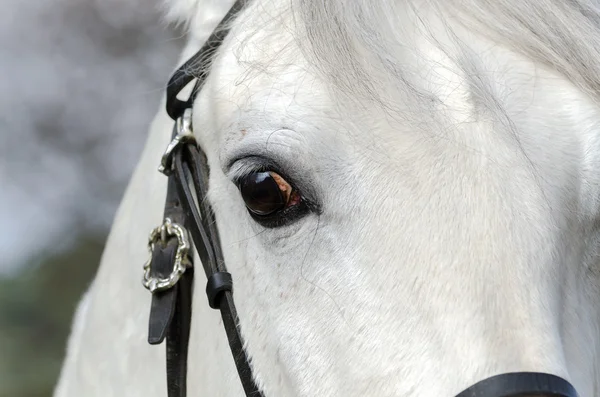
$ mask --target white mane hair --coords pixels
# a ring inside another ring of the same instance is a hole
[[[406,82],[401,59],[392,56],[405,53],[400,51],[415,34],[407,25],[412,25],[410,15],[418,15],[424,23],[419,27],[424,30],[432,28],[428,23],[432,20],[421,14],[435,14],[441,25],[452,36],[453,23],[458,22],[471,29],[558,71],[594,99],[600,96],[600,2],[593,0],[542,0],[517,2],[510,0],[439,0],[413,1],[409,0],[387,1],[354,0],[350,3],[344,0],[294,0],[278,7],[290,8],[295,14],[294,20],[304,28],[306,35],[297,40],[316,66],[329,76],[332,83],[352,94],[367,93],[377,98],[380,92],[373,90],[373,86],[386,86],[391,82]],[[196,27],[206,25],[206,19],[219,20],[231,4],[232,0],[165,0],[166,18],[174,22]],[[482,81],[471,74],[478,69],[462,42],[457,36],[454,45],[465,50],[464,59],[458,60],[467,76],[473,76],[473,83],[477,85]],[[214,27],[209,25],[206,30],[211,32]],[[446,20],[451,15],[452,23]],[[306,46],[306,37],[310,46]]]
[[[350,3],[343,0],[321,1],[300,0],[292,2],[301,22],[305,25],[315,64],[324,67],[332,78],[355,94],[354,87],[358,86],[374,95],[378,93],[368,89],[369,83],[380,86],[406,79],[402,61],[403,57],[392,57],[396,55],[404,55],[414,35],[412,17],[416,16],[423,22],[419,27],[422,31],[444,29],[450,37],[456,27],[456,22],[549,67],[557,70],[593,98],[598,99],[600,93],[600,2],[587,0],[542,0],[530,1],[492,0],[469,0],[383,1],[355,0]],[[463,50],[463,58],[455,60],[475,85],[481,84],[481,73],[474,61],[465,44],[461,42],[459,37],[454,36],[453,45]],[[437,18],[439,26],[430,26]]]

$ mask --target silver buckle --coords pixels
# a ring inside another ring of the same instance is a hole
[[[163,224],[152,230],[149,237],[148,246],[150,253],[150,258],[144,265],[143,285],[151,292],[166,290],[174,286],[185,272],[186,268],[191,266],[188,256],[190,246],[186,230],[181,225],[172,222],[170,218],[165,218]],[[156,243],[160,241],[166,244],[168,237],[177,237],[178,245],[175,256],[175,263],[171,274],[166,278],[156,278],[151,276],[152,254]]]
[[[168,145],[161,159],[161,163],[158,170],[166,176],[170,176],[173,170],[172,157],[174,151],[181,143],[196,143],[192,128],[192,112],[191,108],[186,108],[183,115],[176,120],[176,126],[177,134]]]

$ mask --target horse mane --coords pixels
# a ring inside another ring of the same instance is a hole
[[[532,1],[510,0],[392,0],[384,1],[358,0],[287,0],[276,4],[276,8],[291,12],[293,22],[299,34],[296,41],[306,56],[339,88],[351,94],[361,94],[375,98],[384,86],[402,84],[410,87],[402,61],[411,47],[410,42],[415,36],[415,20],[419,21],[417,28],[423,31],[441,29],[451,36],[455,30],[460,28],[474,32],[557,71],[600,104],[600,2],[596,0],[540,0]],[[203,20],[218,21],[234,0],[165,0],[168,19],[198,28]],[[465,76],[472,76],[477,71],[468,60],[464,44],[457,36],[454,44],[463,49],[464,57],[455,62],[464,69]],[[430,21],[436,21],[439,26],[433,28]],[[261,0],[249,0],[250,4]],[[212,30],[216,22],[207,28]],[[420,94],[429,97],[426,92]]]
[[[430,0],[426,1],[406,0],[387,1],[355,0],[350,3],[344,0],[294,0],[294,4],[306,29],[312,52],[321,63],[325,63],[329,72],[335,71],[335,78],[349,88],[362,85],[361,89],[370,91],[366,84],[373,81],[373,77],[388,79],[385,84],[404,79],[402,57],[394,58],[394,54],[406,54],[415,26],[414,20],[420,21],[420,30],[431,30],[430,21],[435,20],[450,37],[454,30],[461,27],[488,38],[559,72],[593,99],[600,103],[600,6],[598,0],[540,0],[532,1],[510,0]],[[466,76],[472,75],[474,69],[462,60],[457,60],[457,65],[462,65]],[[465,48],[457,36],[454,45]],[[361,59],[369,59],[368,64],[361,63]]]

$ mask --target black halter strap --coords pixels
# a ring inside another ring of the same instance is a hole
[[[517,372],[502,374],[488,378],[475,384],[459,394],[455,397],[562,397],[578,397],[575,389],[569,382],[562,378],[551,374],[532,372]]]
[[[249,361],[244,348],[233,298],[233,283],[231,274],[227,272],[223,256],[214,214],[206,197],[208,189],[209,170],[205,155],[196,143],[192,131],[192,105],[208,74],[207,64],[229,32],[228,24],[244,7],[246,0],[237,0],[201,49],[178,69],[168,82],[166,108],[168,114],[176,122],[173,129],[172,140],[163,156],[160,171],[169,177],[163,223],[151,233],[149,244],[151,258],[145,265],[144,284],[152,293],[148,340],[150,344],[160,344],[167,338],[166,357],[168,397],[186,397],[187,358],[191,319],[194,268],[189,251],[192,245],[188,239],[188,229],[207,278],[206,291],[210,307],[220,310],[234,361],[246,396],[263,397],[262,393],[255,383]],[[547,373],[519,372],[497,375],[481,381],[462,392],[455,397],[521,397],[536,396],[559,397],[578,397],[574,387],[565,379]],[[197,80],[189,98],[184,101],[176,97],[192,80]]]
[[[191,109],[196,96],[205,81],[208,74],[208,63],[229,32],[230,28],[228,25],[243,8],[248,0],[237,0],[198,52],[196,53],[175,71],[168,82],[166,90],[166,111],[173,120],[176,120],[182,116],[185,109]],[[183,101],[176,97],[195,78],[197,82],[189,98]]]
[[[192,105],[209,72],[204,68],[223,41],[229,30],[227,25],[245,5],[245,0],[237,0],[201,49],[175,72],[168,82],[166,108],[168,113],[176,122],[173,130],[172,139],[162,160],[160,171],[168,176],[167,198],[165,207],[163,224],[152,232],[149,244],[152,259],[145,265],[144,285],[153,292],[149,326],[149,344],[161,344],[166,337],[167,345],[166,357],[168,397],[186,397],[187,357],[191,318],[193,269],[192,256],[187,253],[192,245],[188,239],[188,229],[208,280],[206,290],[210,307],[220,310],[231,350],[246,396],[263,397],[255,383],[239,328],[237,314],[233,299],[233,283],[231,274],[227,272],[213,212],[207,199],[209,170],[205,155],[195,141],[192,130]],[[196,83],[189,98],[183,102],[176,96],[195,78]]]

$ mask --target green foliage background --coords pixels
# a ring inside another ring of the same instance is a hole
[[[73,314],[79,300],[94,276],[104,244],[105,236],[83,236],[71,250],[47,258],[12,278],[0,278],[0,397],[50,397],[60,371]]]

